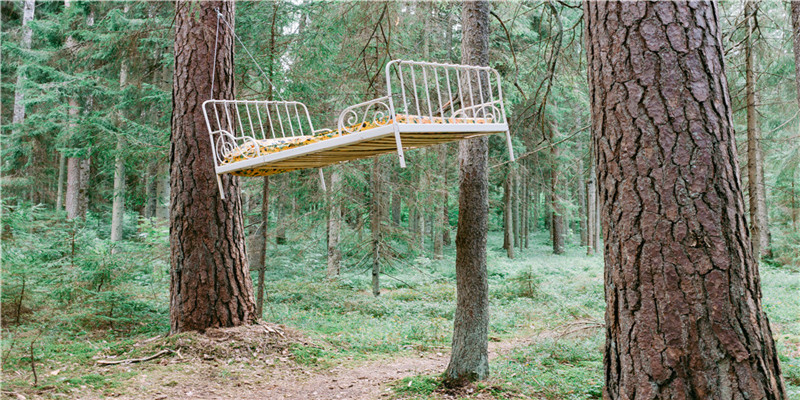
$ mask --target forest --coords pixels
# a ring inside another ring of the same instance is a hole
[[[143,1],[1,1],[0,148],[2,398],[409,399],[800,399],[800,1],[436,1],[198,0]]]

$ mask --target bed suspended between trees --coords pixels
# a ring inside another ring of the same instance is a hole
[[[405,167],[404,151],[450,142],[499,133],[505,133],[510,159],[515,160],[505,111],[500,77],[497,71],[490,67],[401,60],[392,60],[385,67],[387,95],[347,107],[338,116],[336,129],[315,129],[306,104],[297,101],[207,100],[202,107],[210,138],[217,180],[223,197],[220,175],[227,173],[240,176],[266,176],[300,169],[319,168],[342,162],[396,152],[401,167]]]

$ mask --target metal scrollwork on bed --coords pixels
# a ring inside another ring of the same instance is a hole
[[[394,117],[389,102],[389,96],[385,96],[350,106],[343,110],[338,119],[338,133],[339,135],[352,133],[375,127],[387,125],[392,123]]]

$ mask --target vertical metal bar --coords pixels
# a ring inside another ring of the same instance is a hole
[[[445,70],[447,83],[448,95],[448,101],[450,105],[451,111],[451,117],[452,119],[455,115],[454,104],[455,102],[453,97],[449,73],[449,67],[446,67]],[[443,111],[443,117],[444,115],[444,109]]]
[[[273,103],[274,107],[275,107],[277,116],[278,116],[280,128],[281,128],[282,137],[286,138],[285,131],[281,115],[278,103]]]
[[[216,148],[214,140],[213,135],[214,130],[212,130],[209,118],[208,119],[207,106],[208,102],[203,104],[202,108],[206,122],[207,127],[211,143],[212,153],[213,158],[215,167],[218,166],[219,162],[217,155]]]
[[[241,115],[239,109],[239,107],[237,103],[232,103],[234,108],[235,108],[237,117],[237,121],[239,125],[241,130],[238,136],[240,137],[245,135],[244,132],[245,132],[243,126],[241,119]]]
[[[295,136],[294,131],[291,114],[288,108],[288,104],[287,102],[283,102],[285,111],[286,111],[287,115],[287,120],[288,120],[291,131],[291,136],[293,137]]]
[[[303,136],[304,131],[302,126],[302,122],[300,118],[298,110],[297,104],[295,101],[294,105],[295,113],[300,131],[300,135]]]
[[[481,70],[477,69],[476,72],[478,80],[477,83],[479,91],[480,101],[479,105],[480,104],[484,104],[485,102],[483,96],[482,84],[481,79]],[[482,116],[485,116],[485,110],[482,114]]]
[[[249,124],[251,129],[250,136],[254,138],[256,137],[251,114],[249,108],[249,104],[250,103],[246,102],[244,104],[246,108]]]
[[[417,86],[415,76],[414,67],[413,69],[414,64],[409,64],[411,72],[412,80],[413,92],[415,101],[416,109],[416,114],[417,116],[421,116],[420,108],[419,103],[419,97],[417,91]]]
[[[268,101],[264,103],[268,118],[271,134],[271,138],[275,140],[276,136],[274,126],[271,116],[271,112],[269,109],[270,101],[269,103]]]
[[[471,107],[475,105],[474,102],[474,95],[472,87],[472,83],[471,78],[469,73],[469,69],[465,69],[469,91],[470,106],[470,110],[472,110],[472,117],[474,118],[475,115],[474,108]],[[465,119],[466,117],[466,112],[465,114]]]
[[[438,103],[439,107],[438,111],[442,119],[442,123],[445,123],[444,118],[444,112],[443,108],[441,95],[441,91],[438,73],[438,68],[434,66],[434,78],[436,83],[436,87],[438,99]]]
[[[425,92],[428,105],[429,113],[430,119],[431,117],[431,122],[433,122],[433,114],[430,100],[429,91],[428,79],[427,75],[427,71],[424,65],[421,66],[422,69],[424,82],[425,84]]]
[[[217,106],[218,106],[217,102],[213,102],[215,103],[211,103],[214,105],[214,109],[217,125],[217,130],[221,130],[223,129],[222,126],[219,116],[219,114]]]
[[[230,113],[228,109],[228,104],[229,103],[226,102],[222,103],[224,107],[227,120],[230,134],[235,136],[234,133],[234,129],[232,123],[232,119],[230,115]]]
[[[494,107],[495,100],[493,91],[492,87],[491,76],[490,71],[486,71],[488,83],[489,96],[490,96],[489,100],[490,104]],[[494,108],[492,108],[492,117],[494,117]],[[495,121],[491,121],[495,123],[497,122]],[[487,123],[490,121],[486,121]]]
[[[304,109],[305,114],[307,118],[308,124],[310,130],[310,134],[312,137],[315,133],[313,124],[310,118],[310,115],[306,106],[306,105],[301,103],[301,104]]]
[[[266,140],[267,139],[265,133],[263,125],[263,121],[260,113],[259,106],[260,102],[256,102],[258,103],[255,103],[255,107],[257,114],[259,125],[262,135],[262,139]]]
[[[455,69],[457,77],[458,90],[459,100],[461,108],[462,110],[465,106],[465,105],[463,97],[463,91],[462,82],[460,74],[460,68],[456,67]],[[462,118],[466,117],[466,113],[461,113],[464,114]]]
[[[409,113],[404,83],[402,68],[402,62],[401,62],[399,63],[398,64],[398,72],[400,79],[400,86],[403,102],[404,109],[403,111],[407,114]]]

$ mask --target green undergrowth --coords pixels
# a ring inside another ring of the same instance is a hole
[[[270,260],[266,274],[265,321],[284,325],[304,339],[281,342],[280,354],[273,356],[258,342],[243,347],[234,340],[211,345],[193,343],[201,338],[189,335],[166,336],[169,329],[169,272],[168,231],[165,225],[130,218],[125,229],[128,240],[112,247],[102,222],[91,214],[86,222],[66,222],[63,216],[34,207],[20,207],[3,212],[2,360],[4,389],[34,397],[57,397],[90,389],[97,397],[135,393],[135,378],[158,371],[175,371],[163,386],[178,385],[186,364],[173,363],[183,356],[218,365],[219,374],[242,376],[267,366],[277,369],[286,364],[319,371],[343,364],[427,352],[449,352],[455,303],[454,248],[448,245],[442,260],[431,259],[429,251],[408,251],[393,238],[389,243],[396,255],[382,265],[380,297],[372,296],[371,268],[355,250],[355,233],[345,232],[343,250],[345,254],[341,275],[332,281],[325,277],[324,241],[303,240],[301,234],[324,238],[324,225],[288,236],[288,244],[269,244]],[[524,338],[491,362],[492,377],[457,395],[462,397],[499,398],[592,399],[601,397],[604,296],[602,256],[586,256],[583,249],[572,243],[564,255],[553,255],[546,234],[533,235],[529,249],[517,250],[514,261],[506,257],[500,232],[490,233],[487,264],[490,289],[490,341],[503,342]],[[763,306],[770,317],[790,398],[800,400],[800,273],[787,267],[762,266]],[[392,396],[399,398],[445,398],[454,394],[441,390],[438,376],[419,376],[394,382]],[[165,349],[173,351],[157,361],[116,368],[97,369],[97,359],[144,357]],[[37,369],[38,386],[33,387],[32,366]]]

